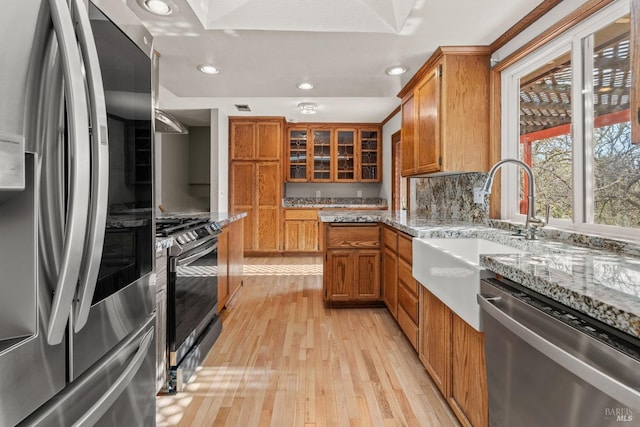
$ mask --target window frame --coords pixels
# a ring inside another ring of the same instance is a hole
[[[564,53],[571,52],[572,78],[572,121],[571,130],[573,142],[572,158],[573,188],[572,219],[550,219],[550,226],[571,231],[629,239],[640,240],[640,229],[589,223],[593,218],[592,210],[593,202],[592,179],[587,179],[588,171],[593,170],[593,133],[588,131],[593,126],[593,58],[590,53],[584,56],[583,52],[593,52],[593,34],[616,20],[630,13],[631,5],[630,0],[618,0],[582,21],[551,41],[501,71],[500,79],[502,88],[501,97],[502,108],[501,119],[501,158],[519,158],[519,147],[520,77]],[[501,218],[524,224],[526,216],[518,212],[519,168],[514,165],[505,165],[502,169],[501,190]]]

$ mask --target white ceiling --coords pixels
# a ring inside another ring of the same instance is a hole
[[[381,122],[400,104],[396,94],[436,49],[440,45],[488,45],[539,4],[540,0],[305,0],[171,0],[177,12],[167,17],[156,16],[141,8],[137,1],[127,1],[128,5],[154,36],[155,49],[160,53],[160,85],[159,105],[191,125],[189,115],[181,116],[179,111],[217,108],[229,115],[269,115],[284,116],[290,121]],[[408,66],[410,71],[403,76],[388,77],[383,70],[396,63]],[[302,102],[316,102],[319,114],[302,116],[295,107]],[[219,75],[204,75],[195,68],[202,63],[214,65],[222,70]],[[237,112],[233,104],[248,104],[252,110],[249,114]],[[316,86],[310,91],[299,90],[296,85],[304,80]]]

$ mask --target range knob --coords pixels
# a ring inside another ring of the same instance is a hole
[[[198,234],[194,231],[192,231],[188,233],[191,241],[196,240],[198,236]]]

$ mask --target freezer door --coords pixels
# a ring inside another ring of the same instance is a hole
[[[18,427],[45,427],[132,426],[155,426],[155,313],[145,322],[143,326],[129,336],[108,354],[69,386],[54,399],[23,422]]]
[[[37,182],[35,170],[36,156],[29,153],[26,157],[26,189],[0,205],[0,248],[2,255],[0,259],[0,290],[2,294],[0,301],[0,380],[0,425],[13,426],[51,398],[65,386],[65,341],[55,346],[49,346],[45,334],[45,318],[37,307],[37,294],[49,294],[47,289],[38,289],[36,285],[37,221],[36,216]]]

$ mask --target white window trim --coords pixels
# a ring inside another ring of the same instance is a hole
[[[519,141],[519,94],[520,88],[519,77],[562,54],[572,50],[572,67],[578,67],[586,73],[592,67],[591,58],[583,55],[583,39],[587,38],[586,44],[589,44],[589,36],[619,18],[630,12],[630,0],[618,0],[587,19],[501,72],[502,98],[501,158],[519,158],[519,144],[513,144],[512,141]],[[592,154],[592,141],[585,139],[585,130],[585,126],[572,126],[574,146],[573,157],[573,175],[582,179],[574,179],[573,200],[573,220],[551,219],[550,225],[560,229],[617,238],[640,240],[640,229],[634,229],[587,223],[591,220],[583,209],[587,194],[592,194],[591,183],[586,181],[586,174],[592,166],[592,162],[585,163],[585,157]],[[512,164],[502,167],[501,217],[504,219],[525,224],[526,216],[517,212],[518,200],[519,168]],[[593,110],[592,99],[593,87],[591,78],[585,78],[583,73],[574,73],[572,83],[574,106],[572,113],[574,123],[585,123],[585,115],[588,120],[593,120],[593,114],[588,113]]]

